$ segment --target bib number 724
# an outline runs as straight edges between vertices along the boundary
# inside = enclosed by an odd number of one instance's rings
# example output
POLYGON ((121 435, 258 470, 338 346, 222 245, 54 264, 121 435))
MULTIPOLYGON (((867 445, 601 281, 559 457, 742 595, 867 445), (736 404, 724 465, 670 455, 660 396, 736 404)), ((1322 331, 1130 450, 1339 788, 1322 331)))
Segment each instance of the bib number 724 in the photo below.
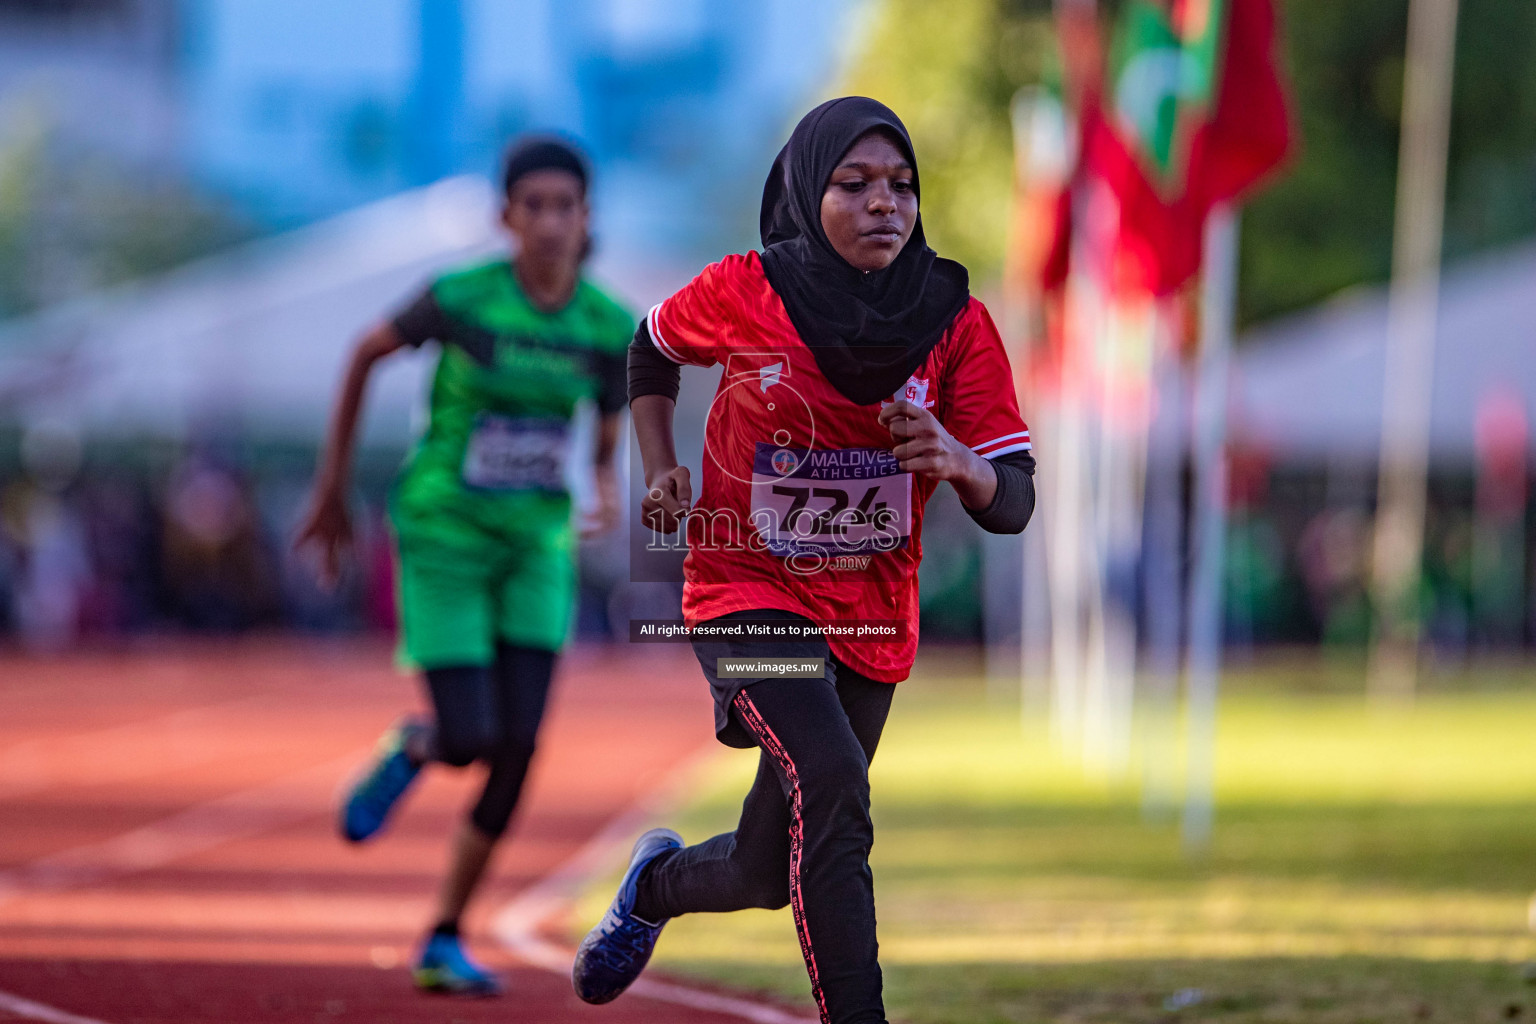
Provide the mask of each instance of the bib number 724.
POLYGON ((865 448, 814 450, 781 448, 759 442, 755 455, 752 482, 751 522, 770 554, 785 558, 800 553, 850 554, 887 552, 906 546, 911 532, 911 474, 902 472, 893 454, 887 449, 865 448))
POLYGON ((791 503, 784 515, 782 529, 798 538, 806 540, 823 538, 846 539, 851 528, 873 527, 877 530, 888 526, 898 518, 886 501, 876 501, 882 489, 878 484, 867 488, 857 506, 852 506, 849 491, 842 487, 789 486, 776 484, 770 489, 773 494, 791 498, 791 503), (812 498, 832 500, 831 507, 814 510, 808 506, 812 498))

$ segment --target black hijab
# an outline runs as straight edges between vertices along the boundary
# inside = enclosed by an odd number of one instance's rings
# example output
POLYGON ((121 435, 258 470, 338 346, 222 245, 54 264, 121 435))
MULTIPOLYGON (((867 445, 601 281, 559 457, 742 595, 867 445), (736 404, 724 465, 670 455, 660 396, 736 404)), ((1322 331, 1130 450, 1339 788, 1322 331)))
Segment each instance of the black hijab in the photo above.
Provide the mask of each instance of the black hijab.
POLYGON ((969 300, 968 273, 963 265, 940 257, 926 244, 920 216, 906 245, 889 267, 868 273, 857 270, 836 252, 821 225, 820 208, 826 186, 839 162, 859 138, 873 129, 884 129, 898 143, 913 168, 913 192, 918 193, 917 165, 910 138, 900 119, 887 106, 867 97, 845 97, 824 102, 803 117, 775 161, 765 186, 760 219, 764 270, 802 340, 811 350, 823 374, 843 396, 859 405, 871 405, 896 393, 919 366, 969 300))

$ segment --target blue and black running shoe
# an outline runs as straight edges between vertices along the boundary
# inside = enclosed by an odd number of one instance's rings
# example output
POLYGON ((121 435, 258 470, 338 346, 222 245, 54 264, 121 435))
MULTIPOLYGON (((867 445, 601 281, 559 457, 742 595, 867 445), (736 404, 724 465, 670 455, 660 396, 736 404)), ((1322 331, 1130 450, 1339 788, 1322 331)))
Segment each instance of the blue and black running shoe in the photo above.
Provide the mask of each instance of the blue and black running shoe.
POLYGON ((502 992, 502 984, 497 976, 472 960, 464 949, 459 938, 453 935, 435 933, 429 937, 420 954, 413 972, 415 986, 425 991, 458 995, 486 997, 498 995, 502 992))
POLYGON ((681 836, 669 829, 653 829, 640 836, 634 846, 630 863, 612 903, 601 921, 583 940, 577 951, 572 971, 575 993, 588 1004, 610 1003, 629 987, 648 963, 658 937, 666 921, 648 922, 633 916, 638 879, 643 869, 658 855, 683 847, 681 836))
POLYGON ((379 739, 373 764, 353 785, 341 808, 339 827, 344 838, 355 843, 369 839, 383 827, 392 809, 418 775, 421 766, 410 757, 407 750, 407 740, 410 735, 425 726, 407 720, 394 725, 379 739))

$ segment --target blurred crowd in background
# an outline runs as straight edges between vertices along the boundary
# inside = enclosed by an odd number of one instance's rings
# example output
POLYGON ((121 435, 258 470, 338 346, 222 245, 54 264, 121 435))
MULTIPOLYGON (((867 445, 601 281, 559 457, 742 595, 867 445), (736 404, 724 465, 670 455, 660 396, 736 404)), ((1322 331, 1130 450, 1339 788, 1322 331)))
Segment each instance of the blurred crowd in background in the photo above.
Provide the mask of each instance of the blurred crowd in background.
POLYGON ((283 627, 314 631, 389 630, 394 622, 389 550, 379 509, 365 504, 358 509, 357 565, 333 592, 317 587, 312 566, 300 564, 290 538, 307 482, 304 476, 262 477, 247 461, 213 449, 188 453, 163 468, 81 465, 79 441, 66 435, 31 435, 24 440, 25 470, 7 480, 0 501, 0 624, 33 649, 62 649, 81 639, 111 641, 133 634, 164 631, 222 634, 283 627))
MULTIPOLYGON (((24 463, 4 473, 0 503, 0 631, 36 650, 61 649, 82 640, 110 642, 139 633, 229 634, 282 628, 321 633, 391 633, 394 623, 392 562, 382 503, 362 496, 383 494, 392 467, 383 462, 366 466, 358 486, 356 560, 334 591, 318 586, 313 565, 292 547, 293 532, 307 496, 310 470, 302 454, 258 455, 213 445, 151 461, 84 460, 78 438, 41 430, 19 440, 24 463)), ((1271 644, 1327 646, 1340 652, 1363 651, 1371 629, 1368 569, 1370 478, 1363 474, 1347 485, 1312 474, 1277 472, 1257 453, 1235 460, 1226 585, 1226 640, 1238 650, 1271 644)), ((1422 602, 1431 650, 1447 666, 1474 654, 1519 651, 1536 633, 1522 578, 1522 523, 1477 500, 1474 480, 1437 480, 1428 531, 1422 602)), ((935 641, 976 642, 983 639, 981 564, 984 539, 946 493, 934 498, 923 594, 924 636, 935 641)), ((627 635, 627 610, 614 593, 627 583, 621 550, 601 542, 584 545, 578 635, 594 641, 627 635)))

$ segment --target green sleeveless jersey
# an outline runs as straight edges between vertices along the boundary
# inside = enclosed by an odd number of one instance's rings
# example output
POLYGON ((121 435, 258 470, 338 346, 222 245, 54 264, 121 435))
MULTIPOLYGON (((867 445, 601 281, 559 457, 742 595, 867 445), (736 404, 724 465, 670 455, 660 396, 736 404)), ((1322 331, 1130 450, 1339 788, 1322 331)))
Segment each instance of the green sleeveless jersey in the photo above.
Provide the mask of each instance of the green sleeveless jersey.
POLYGON ((442 349, 431 387, 428 425, 397 480, 392 510, 398 529, 423 530, 462 543, 472 534, 516 537, 568 526, 570 508, 564 478, 571 418, 579 401, 592 398, 604 414, 625 408, 625 352, 636 322, 625 308, 589 282, 581 279, 570 302, 556 312, 543 312, 530 302, 505 259, 442 275, 392 322, 406 342, 414 347, 435 339, 442 349))

